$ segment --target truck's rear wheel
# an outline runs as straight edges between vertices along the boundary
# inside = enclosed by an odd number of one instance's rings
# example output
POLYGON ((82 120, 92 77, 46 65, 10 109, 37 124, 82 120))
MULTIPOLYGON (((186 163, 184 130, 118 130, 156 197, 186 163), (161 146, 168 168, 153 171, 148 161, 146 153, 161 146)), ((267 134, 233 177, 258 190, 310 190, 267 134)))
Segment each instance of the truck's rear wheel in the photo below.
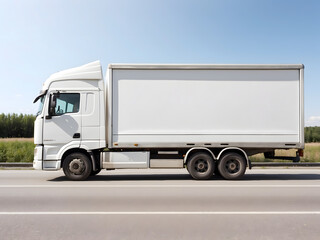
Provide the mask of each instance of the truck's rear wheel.
POLYGON ((187 167, 188 171, 193 178, 199 180, 204 180, 208 179, 212 177, 215 169, 215 164, 213 159, 209 154, 200 152, 202 153, 196 153, 191 156, 187 163, 187 167))
POLYGON ((66 157, 63 163, 63 170, 65 174, 68 178, 72 180, 79 181, 84 180, 88 178, 92 172, 92 166, 91 162, 87 156, 85 154, 81 153, 72 153, 66 157))
POLYGON ((229 180, 233 180, 240 179, 244 175, 246 168, 246 162, 244 157, 239 154, 235 153, 229 153, 225 155, 224 155, 219 162, 218 167, 218 169, 220 173, 223 178, 229 180))

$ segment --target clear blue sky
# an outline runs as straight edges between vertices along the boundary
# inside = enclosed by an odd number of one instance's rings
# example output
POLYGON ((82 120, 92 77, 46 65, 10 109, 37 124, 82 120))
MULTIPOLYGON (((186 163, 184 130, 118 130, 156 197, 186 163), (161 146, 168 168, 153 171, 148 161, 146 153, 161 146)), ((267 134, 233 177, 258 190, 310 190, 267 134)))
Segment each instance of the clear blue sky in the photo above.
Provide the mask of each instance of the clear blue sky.
POLYGON ((75 0, 24 0, 0 0, 0 113, 36 113, 37 107, 31 103, 38 93, 45 79, 55 72, 100 59, 105 71, 108 63, 224 63, 229 64, 252 63, 257 64, 271 63, 275 64, 298 63, 305 63, 305 119, 307 125, 320 125, 320 1, 316 0, 299 1, 295 0, 197 0, 89 0, 85 1, 75 0))

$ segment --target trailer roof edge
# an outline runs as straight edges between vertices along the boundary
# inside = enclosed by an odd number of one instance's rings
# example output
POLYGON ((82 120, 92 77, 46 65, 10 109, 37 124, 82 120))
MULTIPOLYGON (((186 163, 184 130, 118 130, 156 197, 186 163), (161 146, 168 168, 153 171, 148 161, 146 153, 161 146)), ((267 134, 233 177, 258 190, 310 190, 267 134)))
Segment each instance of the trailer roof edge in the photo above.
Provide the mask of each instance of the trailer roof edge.
POLYGON ((146 69, 158 69, 167 70, 174 69, 197 70, 246 70, 250 69, 265 70, 279 70, 300 69, 304 69, 304 64, 121 64, 115 63, 117 64, 109 64, 108 67, 110 69, 135 69, 139 70, 146 69))

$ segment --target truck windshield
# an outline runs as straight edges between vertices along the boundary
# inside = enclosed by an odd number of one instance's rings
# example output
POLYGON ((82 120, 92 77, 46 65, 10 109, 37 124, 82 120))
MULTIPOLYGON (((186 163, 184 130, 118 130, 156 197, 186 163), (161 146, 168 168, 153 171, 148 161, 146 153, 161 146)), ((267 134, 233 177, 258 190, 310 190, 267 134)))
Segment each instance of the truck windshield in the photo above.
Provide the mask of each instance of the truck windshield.
POLYGON ((34 103, 36 103, 40 98, 40 102, 36 116, 37 114, 37 117, 40 113, 41 114, 43 107, 44 101, 47 91, 46 89, 45 91, 41 91, 39 95, 37 96, 33 102, 34 103))
POLYGON ((41 114, 43 108, 44 102, 45 95, 44 97, 43 95, 40 99, 38 110, 36 115, 37 117, 40 113, 41 114))

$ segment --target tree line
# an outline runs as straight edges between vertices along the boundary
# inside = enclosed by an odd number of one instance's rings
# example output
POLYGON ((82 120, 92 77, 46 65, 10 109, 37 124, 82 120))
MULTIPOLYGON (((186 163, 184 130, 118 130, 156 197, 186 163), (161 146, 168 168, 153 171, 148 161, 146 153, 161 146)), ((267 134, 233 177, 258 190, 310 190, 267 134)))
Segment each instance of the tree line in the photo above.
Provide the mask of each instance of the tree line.
POLYGON ((305 142, 309 143, 312 142, 320 142, 320 127, 305 127, 304 131, 305 135, 305 142))
POLYGON ((34 126, 35 116, 30 114, 6 114, 2 113, 1 115, 0 113, 0 138, 32 138, 33 136, 33 130, 34 126))
MULTIPOLYGON (((33 130, 34 126, 35 116, 30 114, 6 114, 2 113, 0 116, 0 138, 33 138, 33 130)), ((320 142, 320 127, 305 127, 304 131, 305 133, 305 142, 309 143, 310 142, 320 142)))

